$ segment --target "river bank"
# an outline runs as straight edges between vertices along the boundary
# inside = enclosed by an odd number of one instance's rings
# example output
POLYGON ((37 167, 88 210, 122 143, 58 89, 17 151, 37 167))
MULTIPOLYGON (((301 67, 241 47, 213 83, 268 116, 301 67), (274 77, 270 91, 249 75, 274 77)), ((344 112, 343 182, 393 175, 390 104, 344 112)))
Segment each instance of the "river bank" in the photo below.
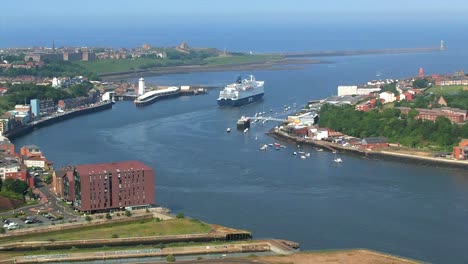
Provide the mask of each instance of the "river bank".
POLYGON ((468 161, 463 161, 432 157, 421 155, 403 153, 399 153, 396 149, 378 150, 368 151, 370 150, 363 150, 350 147, 346 147, 339 144, 326 141, 307 139, 288 134, 278 129, 275 129, 267 134, 277 139, 285 139, 293 141, 296 143, 305 144, 330 150, 359 156, 370 159, 380 159, 399 162, 408 163, 415 165, 434 166, 455 169, 453 168, 462 169, 468 169, 468 161))
POLYGON ((73 110, 62 113, 58 113, 53 116, 50 116, 46 118, 42 119, 38 121, 34 121, 26 125, 8 131, 3 134, 4 136, 9 138, 10 140, 24 135, 31 132, 36 129, 60 122, 77 116, 93 113, 104 110, 111 109, 112 107, 112 102, 103 102, 101 103, 96 103, 95 105, 80 109, 73 110))

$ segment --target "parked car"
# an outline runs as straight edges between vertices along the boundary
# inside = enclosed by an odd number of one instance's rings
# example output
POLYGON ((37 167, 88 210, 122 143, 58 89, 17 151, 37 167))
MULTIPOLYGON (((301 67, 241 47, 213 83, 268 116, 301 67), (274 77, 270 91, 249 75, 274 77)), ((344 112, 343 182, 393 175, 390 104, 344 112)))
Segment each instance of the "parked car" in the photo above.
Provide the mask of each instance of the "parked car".
POLYGON ((9 224, 6 224, 2 227, 8 230, 12 230, 18 228, 18 224, 14 222, 10 222, 9 224))

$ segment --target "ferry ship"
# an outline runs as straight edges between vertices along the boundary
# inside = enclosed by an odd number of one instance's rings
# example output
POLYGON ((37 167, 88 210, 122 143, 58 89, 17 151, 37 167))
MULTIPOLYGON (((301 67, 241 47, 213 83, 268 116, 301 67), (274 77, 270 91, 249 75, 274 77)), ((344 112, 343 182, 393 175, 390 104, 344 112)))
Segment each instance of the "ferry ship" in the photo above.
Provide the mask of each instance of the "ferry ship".
POLYGON ((177 87, 168 87, 168 88, 157 90, 147 92, 143 94, 136 98, 134 102, 136 106, 143 106, 154 103, 156 101, 160 99, 173 97, 178 95, 180 93, 180 89, 177 87))
POLYGON ((243 79, 239 76, 236 82, 228 85, 221 91, 217 100, 219 106, 241 106, 247 104, 252 103, 259 100, 263 97, 264 93, 264 81, 256 81, 254 76, 250 74, 249 79, 243 79))

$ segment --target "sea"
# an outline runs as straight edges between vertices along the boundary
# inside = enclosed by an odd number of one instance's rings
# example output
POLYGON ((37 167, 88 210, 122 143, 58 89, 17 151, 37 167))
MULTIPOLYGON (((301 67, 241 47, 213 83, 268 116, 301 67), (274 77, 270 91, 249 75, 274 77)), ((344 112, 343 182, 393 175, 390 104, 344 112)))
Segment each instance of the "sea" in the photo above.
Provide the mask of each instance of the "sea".
MULTIPOLYGON (((153 167, 155 171, 156 204, 204 221, 252 231, 254 238, 279 238, 299 242, 303 251, 366 248, 432 263, 468 263, 468 171, 464 170, 369 159, 341 154, 342 164, 333 163, 334 154, 285 141, 278 141, 287 148, 258 151, 261 145, 277 142, 266 134, 277 122, 255 123, 247 133, 235 130, 236 122, 241 115, 252 116, 259 112, 283 118, 308 102, 337 94, 337 86, 365 83, 369 80, 390 78, 397 79, 416 75, 421 67, 426 74, 453 73, 459 70, 468 71, 468 24, 404 24, 396 21, 384 24, 364 23, 329 24, 287 23, 230 24, 148 25, 133 28, 91 27, 73 29, 57 26, 42 35, 37 29, 29 29, 29 35, 2 39, 0 46, 50 45, 53 39, 57 46, 98 46, 131 47, 147 43, 157 46, 174 46, 184 41, 194 47, 214 47, 231 51, 274 52, 398 48, 438 47, 442 39, 446 47, 444 52, 396 54, 380 54, 321 58, 329 62, 322 64, 298 65, 281 70, 265 71, 233 71, 180 74, 145 77, 147 85, 198 85, 222 87, 234 81, 238 75, 252 74, 259 80, 265 80, 265 95, 262 101, 239 108, 219 108, 216 103, 220 88, 211 89, 207 95, 181 97, 160 101, 146 107, 138 108, 131 102, 117 102, 112 109, 76 118, 39 129, 13 141, 16 147, 32 144, 39 146, 48 159, 54 161, 56 169, 63 165, 128 160, 139 160, 153 167), (294 151, 311 152, 310 159, 301 159, 293 155, 294 151), (284 112, 284 105, 292 107, 289 112, 284 112), (226 133, 226 128, 232 128, 232 133, 226 133)), ((14 35, 13 30, 3 29, 5 36, 14 35)), ((137 77, 126 80, 137 83, 137 77)))

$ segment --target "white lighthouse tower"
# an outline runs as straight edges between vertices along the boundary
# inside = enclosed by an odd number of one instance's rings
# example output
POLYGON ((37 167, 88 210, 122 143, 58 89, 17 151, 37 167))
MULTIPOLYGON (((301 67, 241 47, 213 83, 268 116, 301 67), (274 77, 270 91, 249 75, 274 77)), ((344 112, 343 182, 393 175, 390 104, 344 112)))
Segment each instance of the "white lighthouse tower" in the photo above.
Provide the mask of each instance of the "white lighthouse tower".
POLYGON ((138 96, 139 96, 145 93, 145 83, 144 78, 141 77, 139 80, 138 89, 138 96))

